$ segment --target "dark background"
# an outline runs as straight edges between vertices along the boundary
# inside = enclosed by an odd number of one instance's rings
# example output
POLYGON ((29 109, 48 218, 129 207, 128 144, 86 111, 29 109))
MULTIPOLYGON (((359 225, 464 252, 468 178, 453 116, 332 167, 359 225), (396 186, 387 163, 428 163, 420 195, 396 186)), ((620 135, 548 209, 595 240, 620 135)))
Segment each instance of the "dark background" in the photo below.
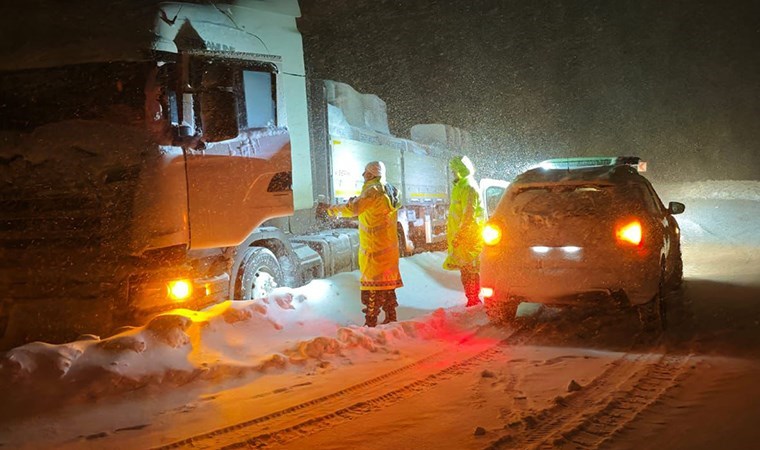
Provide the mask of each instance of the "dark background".
POLYGON ((301 0, 302 16, 298 26, 304 36, 308 76, 346 82, 362 92, 377 94, 387 102, 391 131, 398 136, 409 136, 409 128, 416 123, 446 123, 470 130, 476 147, 472 153, 483 176, 510 177, 537 161, 556 156, 639 154, 649 161, 648 177, 659 180, 760 179, 760 1, 576 0, 554 1, 514 0, 301 0))

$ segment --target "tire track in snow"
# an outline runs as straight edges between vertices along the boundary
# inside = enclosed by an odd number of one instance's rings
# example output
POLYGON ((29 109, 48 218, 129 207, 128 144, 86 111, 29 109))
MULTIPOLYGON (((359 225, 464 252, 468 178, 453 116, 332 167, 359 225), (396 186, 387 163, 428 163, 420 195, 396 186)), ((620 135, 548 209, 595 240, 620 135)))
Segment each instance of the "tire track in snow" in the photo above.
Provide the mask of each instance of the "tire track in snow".
POLYGON ((529 425, 518 434, 508 433, 490 443, 485 449, 543 449, 566 448, 597 449, 659 399, 685 375, 690 356, 668 355, 624 354, 581 390, 558 400, 554 405, 523 421, 529 425))
POLYGON ((481 363, 497 356, 505 346, 519 344, 528 340, 542 328, 523 325, 506 338, 474 353, 450 362, 452 351, 445 349, 392 371, 327 395, 265 415, 180 440, 153 449, 163 450, 187 447, 198 448, 260 448, 278 444, 306 436, 374 411, 433 387, 443 381, 465 373, 481 363), (409 372, 415 375, 410 381, 409 372), (441 363, 448 363, 442 370, 441 363), (418 375, 427 372, 424 376, 418 375))
POLYGON ((651 366, 645 375, 636 383, 624 392, 619 392, 612 396, 604 407, 591 416, 587 416, 584 420, 572 429, 562 434, 563 439, 574 446, 584 449, 597 449, 612 439, 616 433, 624 428, 663 396, 670 389, 686 376, 690 358, 671 355, 664 355, 655 365, 651 366))

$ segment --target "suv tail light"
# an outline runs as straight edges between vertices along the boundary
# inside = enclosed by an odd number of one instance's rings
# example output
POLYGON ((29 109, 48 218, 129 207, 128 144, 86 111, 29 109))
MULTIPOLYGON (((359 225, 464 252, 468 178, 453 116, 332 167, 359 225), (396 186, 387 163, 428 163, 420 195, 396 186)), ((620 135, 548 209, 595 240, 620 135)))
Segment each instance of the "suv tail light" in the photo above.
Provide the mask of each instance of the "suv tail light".
POLYGON ((482 231, 482 237, 485 244, 491 246, 498 244, 501 240, 502 236, 502 232, 501 228, 497 225, 492 223, 487 223, 484 227, 482 231))
POLYGON ((488 298, 493 297, 494 293, 494 292, 493 288, 485 287, 481 287, 480 292, 480 293, 484 298, 488 298))
POLYGON ((617 239, 622 242, 635 245, 637 246, 641 244, 643 235, 641 223, 637 220, 635 220, 622 226, 617 229, 616 234, 617 239))

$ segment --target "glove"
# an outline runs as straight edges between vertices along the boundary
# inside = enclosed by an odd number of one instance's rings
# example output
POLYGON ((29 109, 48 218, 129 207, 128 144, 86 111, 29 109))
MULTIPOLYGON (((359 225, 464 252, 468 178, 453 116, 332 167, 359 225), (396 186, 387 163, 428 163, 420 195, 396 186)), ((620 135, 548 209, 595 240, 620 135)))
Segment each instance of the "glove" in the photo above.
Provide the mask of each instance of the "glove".
POLYGON ((333 217, 338 217, 339 215, 338 207, 334 205, 331 205, 327 210, 327 212, 328 216, 333 217))

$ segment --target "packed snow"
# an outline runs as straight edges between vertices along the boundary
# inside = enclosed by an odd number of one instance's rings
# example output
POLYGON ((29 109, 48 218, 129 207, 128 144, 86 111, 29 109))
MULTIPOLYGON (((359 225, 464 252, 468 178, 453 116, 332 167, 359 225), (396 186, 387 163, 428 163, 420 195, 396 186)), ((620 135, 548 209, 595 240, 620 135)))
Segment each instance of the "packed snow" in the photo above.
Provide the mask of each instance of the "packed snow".
POLYGON ((641 336, 634 316, 617 311, 522 308, 531 337, 519 345, 503 345, 474 359, 515 330, 489 326, 482 307, 465 308, 458 272, 442 271, 443 252, 425 253, 402 259, 401 268, 405 286, 399 290, 399 322, 371 329, 363 327, 357 272, 345 273, 295 289, 279 288, 267 298, 243 302, 226 302, 199 312, 177 310, 154 318, 149 324, 103 339, 90 335, 60 346, 33 342, 0 355, 0 387, 5 399, 0 414, 0 445, 15 448, 141 448, 165 445, 198 435, 198 440, 181 445, 216 448, 240 441, 224 441, 236 429, 285 448, 525 448, 530 436, 561 448, 574 448, 573 438, 595 448, 611 438, 615 448, 713 448, 721 442, 732 448, 751 448, 760 437, 756 424, 760 408, 750 400, 760 394, 755 383, 760 371, 760 235, 755 224, 760 211, 760 181, 715 181, 656 186, 664 201, 684 201, 688 210, 677 218, 682 227, 686 283, 683 301, 674 305, 670 330, 663 336, 641 336), (361 386, 347 397, 357 404, 317 412, 313 398, 332 402, 351 386, 361 386), (600 441, 587 432, 606 411, 616 419, 600 441), (661 374, 654 390, 646 383, 649 371, 661 374), (268 420, 261 430, 246 424, 257 417, 268 420), (639 396, 646 400, 642 407, 620 401, 639 396), (398 384, 383 385, 385 378, 402 377, 398 384), (418 362, 432 357, 429 367, 418 362))

